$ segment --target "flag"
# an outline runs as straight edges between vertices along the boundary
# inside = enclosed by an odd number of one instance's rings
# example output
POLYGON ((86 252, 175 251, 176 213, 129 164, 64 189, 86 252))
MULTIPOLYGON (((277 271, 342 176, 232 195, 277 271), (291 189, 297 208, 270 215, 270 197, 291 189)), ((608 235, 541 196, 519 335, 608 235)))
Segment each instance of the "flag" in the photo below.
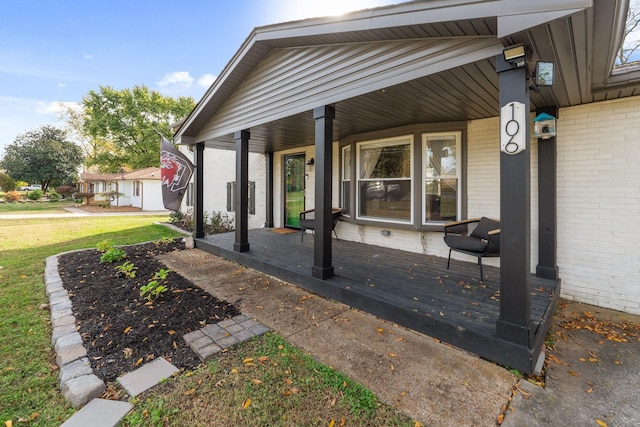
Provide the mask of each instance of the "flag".
POLYGON ((160 154, 162 194, 164 207, 170 210, 179 211, 181 204, 194 170, 194 166, 190 160, 171 143, 163 137, 161 137, 161 150, 160 154))

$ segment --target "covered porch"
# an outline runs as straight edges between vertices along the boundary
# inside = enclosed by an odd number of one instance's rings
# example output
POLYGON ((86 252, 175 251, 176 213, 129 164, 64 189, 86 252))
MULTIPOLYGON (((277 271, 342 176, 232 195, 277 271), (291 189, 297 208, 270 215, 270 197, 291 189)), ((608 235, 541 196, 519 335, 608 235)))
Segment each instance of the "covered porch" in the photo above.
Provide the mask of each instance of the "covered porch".
MULTIPOLYGON (((280 234, 278 229, 265 228, 248 231, 252 250, 245 252, 234 251, 235 234, 231 233, 218 234, 195 239, 198 248, 286 281, 323 296, 420 332, 506 366, 528 372, 535 366, 537 354, 527 347, 499 338, 496 331, 496 322, 500 314, 500 268, 484 266, 485 279, 480 281, 478 264, 453 259, 451 269, 447 270, 447 259, 439 257, 343 240, 333 241, 332 250, 335 276, 324 280, 312 276, 314 237, 308 234, 302 243, 299 232, 280 234)), ((531 328, 534 332, 534 347, 539 349, 544 341, 560 292, 560 282, 531 275, 530 284, 530 310, 531 328)))
POLYGON ((479 1, 413 2, 331 18, 320 18, 256 28, 175 134, 175 142, 192 148, 196 167, 193 210, 197 246, 440 339, 501 363, 530 373, 535 367, 559 290, 560 271, 557 265, 556 137, 532 139, 531 118, 545 112, 558 118, 560 108, 631 95, 611 73, 628 1, 554 0, 534 3, 479 1), (395 236, 440 235, 445 221, 490 215, 501 221, 501 270, 488 268, 485 284, 471 280, 478 275, 476 264, 446 272, 445 263, 433 253, 427 255, 331 240, 331 212, 334 207, 343 209, 353 241, 360 241, 366 230, 391 229, 395 236), (268 229, 287 225, 283 159, 290 154, 304 154, 309 146, 312 162, 304 175, 304 208, 317 211, 315 237, 301 244, 295 235, 277 235, 268 229), (455 208, 449 216, 431 218, 432 147, 443 150, 428 138, 444 134, 455 135, 455 175, 443 176, 441 160, 437 180, 455 179, 455 208), (234 204, 236 233, 205 238, 202 225, 207 201, 224 197, 216 188, 215 170, 234 167, 234 204), (402 190, 402 201, 392 197, 387 210, 368 211, 367 191, 373 179, 402 190), (554 85, 537 87, 531 81, 537 61, 556 63, 554 85), (264 199, 264 230, 250 230, 249 200, 264 199), (263 177, 256 178, 248 160, 250 154, 264 155, 263 177), (216 160, 217 151, 235 150, 235 165, 216 160), (249 197, 250 174, 256 183, 256 197, 249 197), (371 166, 362 160, 373 152, 371 166), (521 56, 509 56, 513 49, 521 50, 521 56), (400 217, 392 215, 393 208, 403 211, 400 217), (391 166, 375 170, 379 162, 391 166))

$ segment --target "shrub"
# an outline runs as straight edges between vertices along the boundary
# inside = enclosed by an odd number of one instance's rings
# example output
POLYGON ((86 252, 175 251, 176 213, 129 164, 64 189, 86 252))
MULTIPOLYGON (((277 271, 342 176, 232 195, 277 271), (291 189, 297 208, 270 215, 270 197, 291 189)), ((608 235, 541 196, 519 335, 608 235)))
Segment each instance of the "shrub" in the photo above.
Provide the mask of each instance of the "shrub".
POLYGON ((119 248, 112 248, 104 252, 100 259, 100 263, 109 263, 118 262, 128 257, 125 251, 119 248))
POLYGON ((49 192, 48 193, 48 197, 50 201, 59 201, 62 197, 62 195, 58 193, 54 190, 53 190, 49 192))
POLYGON ((86 204, 89 204, 91 199, 95 196, 95 193, 85 192, 77 192, 79 193, 75 193, 73 197, 82 201, 85 201, 86 204))
POLYGON ((35 190, 27 192, 27 198, 34 201, 40 200, 43 196, 44 194, 42 190, 35 190))
POLYGON ((204 218, 205 230, 205 234, 214 234, 228 232, 234 230, 234 219, 229 217, 225 212, 215 211, 210 215, 205 212, 204 218))
POLYGON ((60 186, 55 189, 56 190, 54 191, 63 196, 63 198, 70 197, 76 190, 76 188, 72 186, 60 186))
POLYGON ((107 240, 101 240, 96 246, 96 248, 99 252, 104 253, 113 248, 113 245, 111 241, 107 240))
POLYGON ((124 196, 124 193, 119 192, 115 191, 108 191, 110 192, 105 192, 100 194, 104 197, 106 197, 112 202, 116 200, 120 197, 124 196))
POLYGON ((5 197, 4 197, 6 202, 16 202, 22 198, 22 194, 20 192, 16 191, 9 191, 5 193, 5 197))

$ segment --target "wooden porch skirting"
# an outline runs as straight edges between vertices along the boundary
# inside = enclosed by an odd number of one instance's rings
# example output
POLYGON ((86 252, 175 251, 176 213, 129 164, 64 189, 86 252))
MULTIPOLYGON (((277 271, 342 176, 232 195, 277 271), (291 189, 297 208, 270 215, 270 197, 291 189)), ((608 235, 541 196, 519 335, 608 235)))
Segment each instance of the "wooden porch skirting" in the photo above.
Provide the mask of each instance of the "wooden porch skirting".
POLYGON ((347 241, 332 241, 332 255, 335 277, 323 281, 310 275, 313 264, 313 235, 308 235, 301 243, 298 233, 288 234, 273 233, 268 229, 249 230, 250 251, 239 253, 233 250, 235 236, 234 232, 207 236, 196 240, 196 247, 275 277, 318 294, 425 334, 503 365, 528 373, 532 372, 545 339, 560 294, 560 283, 531 276, 531 322, 532 338, 528 348, 497 338, 495 325, 500 313, 500 277, 499 268, 484 266, 485 280, 480 283, 478 266, 475 262, 451 261, 451 270, 446 269, 446 259, 427 255, 347 241))

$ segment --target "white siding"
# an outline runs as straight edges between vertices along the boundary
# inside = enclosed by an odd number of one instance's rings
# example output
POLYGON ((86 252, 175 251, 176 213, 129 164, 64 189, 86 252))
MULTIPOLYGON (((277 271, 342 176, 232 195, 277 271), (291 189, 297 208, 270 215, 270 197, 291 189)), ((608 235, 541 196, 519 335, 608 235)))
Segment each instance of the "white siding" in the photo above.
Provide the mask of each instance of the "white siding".
POLYGON ((326 105, 368 93, 401 83, 494 56, 502 51, 502 45, 492 38, 454 38, 443 38, 343 44, 275 49, 263 60, 200 131, 195 139, 199 141, 227 135, 239 129, 245 129, 310 110, 320 105, 326 105))

